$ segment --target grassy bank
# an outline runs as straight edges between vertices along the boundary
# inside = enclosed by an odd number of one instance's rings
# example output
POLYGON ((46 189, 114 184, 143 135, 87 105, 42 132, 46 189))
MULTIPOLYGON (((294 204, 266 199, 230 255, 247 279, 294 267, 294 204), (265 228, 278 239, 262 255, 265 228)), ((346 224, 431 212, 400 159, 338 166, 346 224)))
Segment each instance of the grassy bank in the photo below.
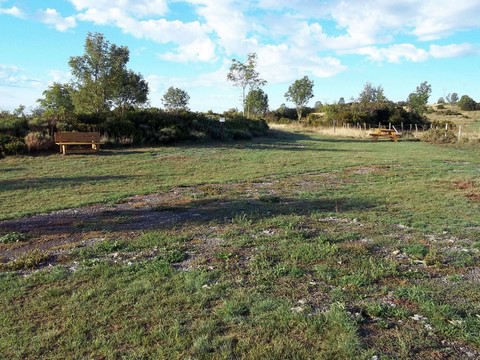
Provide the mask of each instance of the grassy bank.
POLYGON ((334 138, 318 134, 275 132, 275 136, 238 144, 202 145, 103 151, 100 155, 45 156, 8 158, 0 161, 0 219, 19 219, 0 223, 1 276, 0 355, 9 358, 244 358, 383 358, 463 358, 480 355, 480 305, 479 233, 480 219, 479 147, 435 146, 418 142, 389 142, 334 138), (90 218, 84 209, 77 213, 57 214, 50 228, 40 217, 22 222, 23 216, 64 208, 71 208, 92 203, 103 208, 90 218), (156 197, 128 196, 155 193, 156 197))

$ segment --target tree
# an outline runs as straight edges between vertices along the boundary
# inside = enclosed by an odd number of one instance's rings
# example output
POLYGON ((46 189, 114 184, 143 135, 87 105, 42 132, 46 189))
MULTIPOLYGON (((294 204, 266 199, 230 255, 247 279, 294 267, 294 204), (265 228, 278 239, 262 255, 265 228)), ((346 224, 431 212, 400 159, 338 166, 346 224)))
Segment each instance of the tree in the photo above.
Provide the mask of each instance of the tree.
POLYGON ((286 100, 294 103, 296 107, 298 119, 300 122, 302 115, 303 107, 307 105, 310 99, 314 97, 313 90, 314 82, 306 76, 301 79, 297 80, 290 86, 285 94, 286 100))
POLYGON ((472 111, 477 109, 478 108, 478 104, 470 97, 467 95, 463 95, 458 102, 458 106, 459 106, 461 110, 466 111, 472 111))
POLYGON ((453 106, 458 102, 459 98, 457 93, 449 93, 446 97, 446 99, 449 104, 453 106))
POLYGON ((117 86, 114 87, 112 94, 112 104, 123 114, 127 108, 145 104, 148 100, 148 94, 149 90, 148 83, 144 80, 142 75, 129 70, 119 76, 117 86))
POLYGON ((169 87, 165 93, 163 97, 162 102, 167 110, 167 111, 171 111, 188 110, 188 104, 190 97, 187 92, 179 88, 169 87))
POLYGON ((234 86, 238 86, 242 88, 242 95, 243 115, 248 117, 249 108, 246 107, 245 96, 247 87, 251 90, 257 89, 266 84, 268 82, 265 80, 260 78, 259 74, 256 70, 257 61, 257 57, 256 53, 249 53, 246 62, 242 63, 235 59, 232 59, 232 63, 230 67, 229 72, 227 75, 227 79, 233 82, 234 86))
POLYGON ((58 120, 63 121, 74 113, 74 107, 72 97, 73 89, 70 84, 52 83, 43 93, 43 98, 38 99, 37 101, 43 109, 46 116, 58 120))
POLYGON ((416 89, 416 92, 410 94, 407 100, 408 105, 411 111, 420 116, 423 116, 427 109, 428 100, 430 96, 431 92, 431 86, 425 81, 420 84, 416 89))
POLYGON ((104 35, 100 33, 88 33, 85 43, 85 50, 84 55, 71 57, 69 63, 75 82, 75 91, 73 94, 73 100, 77 112, 99 114, 110 109, 114 106, 125 106, 125 99, 128 99, 127 103, 135 103, 146 102, 146 97, 148 93, 148 87, 146 87, 142 77, 127 70, 126 65, 129 60, 129 51, 127 47, 119 47, 105 39, 104 35), (129 91, 124 89, 126 83, 130 87, 136 88, 135 92, 129 91), (137 95, 132 97, 132 92, 137 95), (131 94, 126 97, 126 93, 131 94), (137 94, 142 93, 141 97, 137 94))
POLYGON ((253 89, 255 90, 250 90, 246 98, 246 108, 249 109, 249 113, 255 116, 264 115, 268 110, 269 106, 268 99, 268 95, 261 89, 253 89))

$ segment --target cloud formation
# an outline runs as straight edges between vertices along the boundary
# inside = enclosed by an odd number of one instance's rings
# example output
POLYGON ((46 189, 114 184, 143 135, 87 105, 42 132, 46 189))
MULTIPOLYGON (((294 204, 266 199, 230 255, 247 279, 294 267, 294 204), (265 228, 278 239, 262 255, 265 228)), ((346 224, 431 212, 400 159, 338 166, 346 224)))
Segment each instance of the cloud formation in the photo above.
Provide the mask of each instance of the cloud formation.
POLYGON ((0 64, 0 86, 11 87, 37 87, 41 86, 42 82, 38 79, 33 78, 29 77, 24 74, 24 70, 16 66, 12 65, 0 64))

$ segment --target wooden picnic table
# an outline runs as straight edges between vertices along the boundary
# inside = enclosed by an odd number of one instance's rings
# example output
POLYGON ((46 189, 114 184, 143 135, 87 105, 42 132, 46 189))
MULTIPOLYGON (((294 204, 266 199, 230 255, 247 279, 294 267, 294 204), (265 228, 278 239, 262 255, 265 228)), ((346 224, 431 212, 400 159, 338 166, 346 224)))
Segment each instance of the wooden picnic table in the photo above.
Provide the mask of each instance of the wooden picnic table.
POLYGON ((382 129, 378 128, 372 133, 370 133, 370 136, 372 136, 372 141, 377 141, 379 137, 388 137, 395 142, 397 142, 399 137, 401 137, 401 134, 395 129, 382 129))

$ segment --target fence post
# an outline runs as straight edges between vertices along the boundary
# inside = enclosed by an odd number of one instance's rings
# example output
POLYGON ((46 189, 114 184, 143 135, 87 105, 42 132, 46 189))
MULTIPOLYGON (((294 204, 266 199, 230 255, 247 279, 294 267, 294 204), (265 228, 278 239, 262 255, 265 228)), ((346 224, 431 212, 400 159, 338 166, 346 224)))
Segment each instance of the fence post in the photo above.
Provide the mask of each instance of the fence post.
POLYGON ((458 141, 460 141, 462 132, 462 125, 459 126, 458 137, 458 141))

